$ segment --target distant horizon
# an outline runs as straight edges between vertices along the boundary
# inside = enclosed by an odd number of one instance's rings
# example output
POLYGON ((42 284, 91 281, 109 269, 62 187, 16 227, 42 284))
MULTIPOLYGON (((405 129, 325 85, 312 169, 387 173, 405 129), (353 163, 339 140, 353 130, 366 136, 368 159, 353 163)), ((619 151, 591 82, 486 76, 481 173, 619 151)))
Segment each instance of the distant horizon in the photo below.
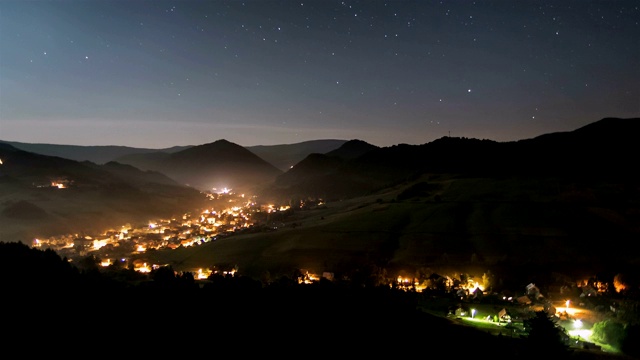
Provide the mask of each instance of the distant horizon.
POLYGON ((636 119, 636 117, 625 118, 608 116, 593 121, 572 129, 542 133, 532 136, 518 139, 501 141, 484 137, 464 136, 457 136, 454 134, 448 134, 420 143, 411 144, 407 143, 399 143, 382 146, 370 142, 362 138, 321 138, 305 140, 287 143, 266 144, 246 145, 225 138, 221 138, 210 141, 197 144, 185 144, 187 145, 176 144, 157 147, 137 146, 122 144, 89 144, 67 143, 39 142, 33 142, 16 140, 12 140, 0 138, 0 142, 9 142, 36 145, 67 146, 92 147, 123 147, 141 149, 159 150, 177 147, 189 147, 209 144, 221 140, 225 140, 244 147, 273 146, 292 145, 309 142, 318 141, 343 141, 360 140, 379 147, 387 147, 405 144, 410 145, 423 145, 445 137, 460 138, 467 138, 493 141, 501 143, 506 142, 513 142, 535 138, 546 134, 557 133, 570 132, 593 123, 609 118, 628 119, 636 119))
MULTIPOLYGON (((226 140, 245 147, 288 145, 320 140, 361 140, 373 145, 380 147, 386 147, 403 144, 414 145, 422 145, 444 137, 461 137, 490 140, 498 142, 507 142, 523 140, 534 138, 541 135, 557 132, 568 132, 601 119, 598 119, 591 122, 587 122, 575 128, 560 128, 547 132, 542 132, 518 138, 498 139, 485 136, 473 136, 473 134, 457 134, 452 131, 446 131, 442 134, 435 135, 421 142, 409 142, 405 141, 392 143, 391 142, 377 143, 368 140, 364 137, 360 136, 352 137, 323 137, 303 139, 286 142, 254 143, 246 145, 230 138, 222 137, 209 141, 202 139, 200 143, 180 143, 172 145, 161 145, 156 141, 139 138, 132 142, 101 143, 100 141, 78 141, 77 137, 66 139, 64 136, 55 141, 43 140, 49 137, 50 133, 44 132, 37 134, 31 134, 33 138, 26 138, 18 140, 12 139, 0 138, 3 141, 25 143, 32 144, 72 146, 115 146, 150 149, 162 149, 174 147, 191 146, 196 146, 211 143, 220 140, 226 140)), ((2 124, 0 124, 0 130, 2 130, 2 124)))

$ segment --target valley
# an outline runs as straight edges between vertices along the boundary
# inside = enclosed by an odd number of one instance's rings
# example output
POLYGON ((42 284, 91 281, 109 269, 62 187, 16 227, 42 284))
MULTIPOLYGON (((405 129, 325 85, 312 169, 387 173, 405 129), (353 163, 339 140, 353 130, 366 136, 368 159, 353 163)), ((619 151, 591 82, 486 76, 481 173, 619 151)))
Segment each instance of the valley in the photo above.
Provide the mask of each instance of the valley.
MULTIPOLYGON (((324 153, 311 153, 284 172, 242 147, 224 140, 167 153, 140 153, 120 159, 135 159, 140 167, 112 161, 101 164, 31 153, 0 142, 0 241, 19 241, 39 250, 52 250, 83 272, 97 271, 117 278, 119 286, 167 286, 157 277, 164 273, 165 281, 191 281, 200 288, 219 285, 221 279, 279 287, 285 284, 363 288, 393 289, 419 296, 421 311, 442 316, 450 312, 458 316, 454 321, 469 321, 469 311, 483 317, 470 322, 502 330, 489 320, 504 307, 525 318, 535 309, 570 299, 581 312, 571 314, 589 326, 600 318, 637 323, 638 255, 630 247, 640 234, 640 190, 637 177, 627 166, 631 143, 612 139, 613 132, 633 133, 637 122, 606 119, 574 132, 544 136, 519 143, 499 143, 477 139, 447 138, 419 146, 401 145, 382 149, 357 140, 340 143, 338 148, 324 153), (600 150, 586 149, 596 138, 608 146, 600 150), (238 182, 240 188, 218 186, 238 182)), ((44 275, 35 269, 26 269, 20 275, 30 279, 44 275)), ((293 162, 288 156, 275 156, 281 165, 293 162)), ((286 148, 290 156, 301 157, 295 146, 286 148)))

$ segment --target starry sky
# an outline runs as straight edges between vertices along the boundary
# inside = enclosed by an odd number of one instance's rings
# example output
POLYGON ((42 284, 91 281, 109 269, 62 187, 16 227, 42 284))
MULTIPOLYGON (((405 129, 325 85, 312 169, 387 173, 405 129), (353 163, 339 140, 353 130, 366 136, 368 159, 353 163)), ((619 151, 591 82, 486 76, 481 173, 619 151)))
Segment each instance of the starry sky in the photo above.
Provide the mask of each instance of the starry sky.
POLYGON ((120 145, 144 148, 163 148, 179 145, 198 145, 225 139, 243 146, 289 144, 318 139, 360 139, 378 146, 427 143, 444 136, 466 137, 502 141, 518 140, 558 131, 570 131, 606 117, 640 117, 640 1, 607 0, 551 1, 540 0, 434 1, 233 0, 168 1, 60 0, 0 0, 0 140, 73 145, 120 145))

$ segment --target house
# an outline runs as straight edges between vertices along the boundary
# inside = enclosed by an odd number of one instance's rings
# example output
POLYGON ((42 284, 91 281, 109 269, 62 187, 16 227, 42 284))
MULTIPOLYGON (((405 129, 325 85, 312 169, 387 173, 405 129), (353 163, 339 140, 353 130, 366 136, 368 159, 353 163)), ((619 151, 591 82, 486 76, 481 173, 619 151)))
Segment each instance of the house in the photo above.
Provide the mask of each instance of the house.
POLYGON ((500 322, 504 321, 509 322, 511 321, 511 317, 508 313, 505 308, 503 308, 499 311, 498 316, 498 321, 500 322))
POLYGON ((484 294, 484 293, 480 288, 476 288, 472 293, 473 300, 474 299, 478 299, 478 300, 482 298, 484 294))

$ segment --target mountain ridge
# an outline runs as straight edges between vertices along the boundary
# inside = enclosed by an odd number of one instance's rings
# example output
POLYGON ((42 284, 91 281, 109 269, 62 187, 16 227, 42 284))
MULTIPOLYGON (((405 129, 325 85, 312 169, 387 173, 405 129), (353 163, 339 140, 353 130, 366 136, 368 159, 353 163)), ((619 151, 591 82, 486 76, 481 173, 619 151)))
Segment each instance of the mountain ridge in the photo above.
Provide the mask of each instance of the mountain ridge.
POLYGON ((294 168, 279 177, 270 190, 271 194, 284 194, 294 192, 300 197, 315 196, 319 194, 330 194, 332 189, 343 188, 343 192, 325 200, 334 200, 346 197, 364 195, 376 189, 429 173, 453 173, 481 175, 558 175, 570 177, 588 176, 628 178, 637 178, 633 167, 634 155, 637 151, 635 143, 636 134, 640 133, 640 118, 621 119, 617 118, 606 118, 573 131, 545 134, 535 138, 509 142, 499 142, 485 139, 445 137, 420 145, 401 144, 388 147, 375 148, 343 161, 334 161, 329 168, 327 160, 320 164, 317 156, 301 161, 304 167, 294 168), (349 188, 343 185, 351 181, 354 185, 349 188), (319 162, 314 169, 313 161, 319 162))
MULTIPOLYGON (((197 145, 175 146, 157 149, 113 145, 99 146, 65 145, 57 144, 34 143, 0 140, 0 144, 8 144, 18 149, 44 155, 60 157, 78 161, 90 161, 100 165, 112 161, 132 165, 144 170, 145 162, 151 159, 159 161, 172 153, 188 149, 197 145)), ((328 139, 318 139, 289 144, 244 146, 249 150, 281 170, 285 171, 311 153, 324 153, 335 149, 348 140, 328 139)))

